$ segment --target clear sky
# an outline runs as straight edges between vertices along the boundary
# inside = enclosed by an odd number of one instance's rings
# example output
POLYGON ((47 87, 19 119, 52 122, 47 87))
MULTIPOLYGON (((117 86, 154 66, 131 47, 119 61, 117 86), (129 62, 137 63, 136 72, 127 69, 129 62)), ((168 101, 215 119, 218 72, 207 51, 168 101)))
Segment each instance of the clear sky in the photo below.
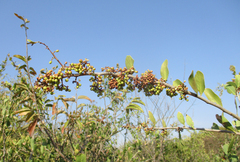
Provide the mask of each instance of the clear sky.
MULTIPOLYGON (((148 69, 153 70, 157 77, 160 78, 160 69, 162 62, 167 58, 169 62, 169 77, 173 80, 178 79, 182 80, 187 79, 193 69, 195 73, 198 69, 205 74, 206 87, 215 90, 219 83, 225 83, 231 80, 232 76, 229 70, 229 65, 235 65, 238 72, 240 68, 239 62, 240 48, 240 1, 234 0, 230 1, 216 0, 211 1, 203 0, 199 1, 159 0, 146 1, 140 0, 121 0, 70 1, 48 0, 36 1, 27 0, 23 1, 6 1, 2 0, 0 3, 0 60, 3 60, 8 53, 12 55, 17 54, 25 55, 24 31, 20 27, 21 21, 13 15, 16 13, 30 20, 28 33, 31 40, 44 42, 53 50, 59 49, 60 51, 56 56, 63 62, 76 62, 80 59, 89 58, 91 65, 96 67, 99 72, 101 67, 110 66, 115 66, 118 62, 121 67, 125 66, 125 57, 130 54, 135 60, 135 68, 141 73, 148 69)), ((221 111, 200 101, 196 101, 193 107, 189 110, 189 114, 197 127, 203 127, 210 128, 213 122, 218 122, 215 118, 216 113, 220 114, 221 111)), ((29 53, 32 57, 30 64, 38 73, 40 69, 47 67, 52 68, 48 63, 51 59, 51 54, 42 46, 36 45, 29 48, 29 53)), ((223 106, 229 110, 235 112, 232 96, 224 92, 223 98, 223 106)), ((97 100, 96 94, 90 91, 88 86, 87 79, 83 83, 82 89, 78 91, 78 95, 87 95, 91 98, 97 100)), ((183 113, 187 110, 194 98, 190 98, 189 103, 185 103, 178 109, 183 113)), ((8 72, 14 76, 14 70, 9 66, 8 72)), ((55 60, 52 65, 58 65, 55 60)), ((67 95, 74 96, 74 92, 67 95)))

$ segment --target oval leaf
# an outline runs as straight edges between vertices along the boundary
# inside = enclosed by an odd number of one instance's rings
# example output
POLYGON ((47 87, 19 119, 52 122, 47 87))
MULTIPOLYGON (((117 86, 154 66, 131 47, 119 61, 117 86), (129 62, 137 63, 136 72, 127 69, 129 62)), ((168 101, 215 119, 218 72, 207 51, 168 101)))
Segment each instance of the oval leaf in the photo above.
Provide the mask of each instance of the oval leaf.
POLYGON ((240 86, 240 75, 235 75, 235 82, 238 89, 240 86))
POLYGON ((219 126, 215 123, 213 123, 213 127, 212 125, 211 129, 215 129, 219 130, 219 126))
POLYGON ((162 79, 167 80, 168 78, 169 73, 168 66, 168 60, 166 59, 162 64, 161 68, 160 73, 162 77, 162 79))
POLYGON ((26 60, 24 56, 18 55, 13 55, 13 57, 15 57, 19 59, 20 59, 26 63, 26 60))
POLYGON ((235 132, 235 131, 230 122, 222 115, 221 116, 217 114, 216 113, 216 117, 219 122, 220 123, 228 130, 235 132))
POLYGON ((31 121, 35 116, 36 118, 36 113, 35 115, 34 111, 31 111, 31 112, 27 114, 27 116, 25 120, 27 122, 31 121))
POLYGON ((69 119, 64 125, 65 129, 68 125, 69 123, 69 119))
POLYGON ((229 144, 228 149, 228 153, 230 153, 233 147, 233 144, 235 140, 235 136, 232 136, 231 142, 229 144))
POLYGON ((223 116, 221 116, 222 120, 222 125, 227 129, 231 131, 235 132, 235 131, 230 122, 223 116))
POLYGON ((228 84, 236 88, 237 88, 237 85, 233 82, 227 82, 227 84, 228 84))
POLYGON ((227 83, 224 87, 227 91, 230 95, 231 94, 236 95, 236 88, 233 86, 228 84, 227 83))
POLYGON ((240 121, 237 120, 235 126, 239 133, 240 127, 240 121))
POLYGON ((175 79, 177 80, 173 81, 173 86, 177 87, 177 86, 182 84, 182 83, 179 79, 175 79))
POLYGON ((188 79, 190 85, 195 92, 196 93, 198 93, 198 90, 197 85, 194 78, 194 74, 193 71, 192 71, 188 79))
POLYGON ((125 65, 127 69, 131 69, 129 68, 133 67, 134 63, 134 59, 129 55, 127 55, 125 61, 125 65))
POLYGON ((86 162, 86 155, 84 154, 80 154, 82 155, 78 155, 76 158, 76 162, 86 162))
POLYGON ((162 118, 162 123, 163 127, 167 127, 167 126, 164 120, 162 118))
POLYGON ((197 86, 198 92, 199 90, 200 95, 202 95, 205 89, 205 82, 203 73, 201 71, 197 71, 194 80, 195 78, 195 81, 197 86))
POLYGON ((148 111, 150 120, 151 120, 154 126, 155 126, 156 122, 156 121, 152 113, 150 112, 152 111, 148 111))
POLYGON ((184 125, 185 127, 185 121, 184 117, 181 112, 178 112, 177 117, 180 123, 184 125))
POLYGON ((31 74, 35 76, 37 74, 35 70, 31 67, 29 69, 31 70, 30 73, 31 74))
POLYGON ((76 121, 80 130, 81 129, 83 128, 83 125, 81 121, 80 120, 76 120, 76 121))
POLYGON ((186 115, 186 121, 189 126, 193 128, 194 128, 194 124, 190 116, 186 115))
POLYGON ((222 106, 222 101, 221 100, 211 89, 207 88, 204 90, 204 93, 208 99, 212 102, 214 102, 219 105, 222 106))
POLYGON ((222 146, 223 150, 226 155, 228 155, 228 150, 229 144, 224 144, 226 145, 222 146))
POLYGON ((31 138, 30 141, 32 151, 33 149, 34 151, 34 138, 31 138))

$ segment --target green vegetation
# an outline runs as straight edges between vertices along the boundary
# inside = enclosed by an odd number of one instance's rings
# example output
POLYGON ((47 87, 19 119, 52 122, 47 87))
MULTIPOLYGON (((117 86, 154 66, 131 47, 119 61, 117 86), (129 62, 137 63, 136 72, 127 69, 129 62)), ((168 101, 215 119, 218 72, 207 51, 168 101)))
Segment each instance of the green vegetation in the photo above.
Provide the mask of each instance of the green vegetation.
MULTIPOLYGON (((0 153, 1 161, 75 161, 79 162, 90 161, 105 161, 109 162, 122 161, 201 161, 238 161, 239 153, 240 117, 224 108, 221 99, 210 89, 205 87, 205 81, 203 73, 199 71, 191 73, 188 80, 189 84, 195 93, 189 91, 184 81, 175 80, 172 85, 167 83, 169 71, 167 59, 163 62, 160 72, 162 78, 157 79, 152 71, 148 70, 140 76, 133 74, 138 73, 134 67, 134 59, 130 56, 126 57, 126 67, 122 68, 117 64, 116 68, 112 67, 102 68, 102 72, 97 72, 87 59, 81 59, 76 63, 62 64, 54 54, 57 50, 52 52, 46 44, 29 40, 26 33, 26 45, 43 44, 53 56, 51 63, 54 58, 62 67, 54 67, 50 70, 41 70, 39 75, 29 64, 31 58, 28 54, 28 45, 26 56, 17 55, 9 56, 1 64, 0 76, 1 80, 0 107, 0 153), (168 128, 169 118, 156 119, 151 111, 145 112, 143 108, 146 104, 137 96, 128 95, 135 90, 141 91, 147 96, 159 95, 162 91, 166 90, 166 96, 172 97, 180 95, 179 99, 188 101, 188 95, 197 98, 219 109, 224 113, 215 116, 223 127, 220 127, 214 122, 212 128, 197 132, 193 121, 189 115, 184 116, 178 111, 177 118, 182 127, 175 123, 168 128), (82 86, 78 77, 89 75, 91 84, 90 89, 105 101, 110 103, 103 108, 98 106, 87 96, 76 96, 69 98, 63 95, 55 96, 54 101, 48 98, 47 94, 54 95, 55 90, 70 92, 71 90, 68 85, 69 78, 75 78, 76 90, 82 86), (4 71, 8 60, 18 72, 17 79, 7 82, 4 78, 4 71), (124 141, 121 147, 117 147, 118 133, 124 133, 124 141), (225 112, 236 119, 232 124, 223 116, 225 112), (190 137, 182 137, 181 132, 185 129, 192 132, 190 137), (170 130, 176 130, 180 138, 170 138, 170 130), (15 58, 20 59, 24 65, 16 65, 15 58), (143 121, 141 117, 146 112, 149 118, 143 121), (162 127, 156 127, 159 120, 162 127), (89 104, 77 102, 84 100, 89 104), (131 135, 132 140, 126 140, 131 135), (202 97, 203 93, 207 98, 202 97)), ((236 75, 235 67, 231 66, 234 78, 231 82, 227 82, 224 88, 235 97, 236 112, 238 108, 237 102, 240 86, 240 75, 236 75)), ((29 21, 21 16, 14 14, 23 21, 22 26, 27 34, 29 21)))

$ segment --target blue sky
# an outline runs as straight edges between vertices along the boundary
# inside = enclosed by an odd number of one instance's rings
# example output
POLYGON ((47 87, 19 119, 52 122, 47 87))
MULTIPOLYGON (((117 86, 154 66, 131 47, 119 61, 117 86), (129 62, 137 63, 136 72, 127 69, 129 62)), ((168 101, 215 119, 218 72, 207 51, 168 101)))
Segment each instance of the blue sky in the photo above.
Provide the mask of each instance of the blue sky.
MULTIPOLYGON (((229 70, 229 65, 235 65, 238 72, 239 70, 240 40, 240 1, 235 0, 229 1, 217 0, 219 1, 208 1, 204 0, 200 1, 180 1, 174 0, 168 1, 162 0, 142 1, 144 0, 118 1, 109 0, 101 1, 48 1, 44 0, 40 1, 29 1, 31 0, 19 1, 14 1, 0 1, 0 60, 3 60, 8 53, 12 55, 17 54, 25 55, 24 31, 20 27, 21 21, 14 16, 14 12, 30 20, 28 35, 31 40, 44 42, 53 50, 59 49, 61 51, 56 55, 60 61, 76 62, 80 59, 89 58, 91 65, 96 67, 99 72, 101 67, 110 66, 115 66, 118 62, 122 68, 125 64, 125 57, 130 54, 135 60, 135 68, 141 73, 148 69, 153 70, 157 77, 160 78, 160 68, 162 63, 166 58, 169 62, 169 78, 174 79, 186 80, 193 69, 195 73, 198 69, 205 74, 206 87, 215 90, 219 83, 225 83, 231 80, 232 76, 229 70)), ((215 118, 215 114, 220 114, 221 111, 200 101, 196 101, 188 113, 193 119, 197 127, 203 127, 210 128, 213 122, 217 122, 215 118)), ((45 67, 50 68, 52 67, 47 63, 52 59, 50 54, 42 45, 36 45, 29 48, 29 53, 32 57, 30 64, 37 71, 45 67)), ((87 76, 83 79, 83 87, 78 91, 78 95, 86 95, 93 99, 97 100, 97 95, 89 90, 87 76)), ((223 106, 229 110, 235 112, 232 96, 224 92, 223 98, 223 106)), ((189 103, 185 103, 178 109, 183 113, 187 110, 194 98, 190 98, 189 103)), ((14 69, 9 67, 7 72, 14 76, 14 69)), ((55 60, 52 65, 58 65, 55 60)), ((74 92, 67 94, 73 96, 74 92)))

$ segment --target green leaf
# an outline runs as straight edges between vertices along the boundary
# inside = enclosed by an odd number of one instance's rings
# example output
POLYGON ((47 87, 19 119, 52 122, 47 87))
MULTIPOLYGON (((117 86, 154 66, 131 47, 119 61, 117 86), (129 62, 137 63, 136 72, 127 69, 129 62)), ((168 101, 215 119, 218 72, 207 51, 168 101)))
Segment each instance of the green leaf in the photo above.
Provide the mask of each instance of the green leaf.
POLYGON ((83 125, 81 121, 80 120, 76 120, 77 123, 79 127, 79 129, 82 129, 83 127, 83 125))
POLYGON ((19 59, 20 59, 26 63, 26 60, 24 56, 18 55, 13 55, 13 57, 15 57, 19 59))
POLYGON ((128 160, 131 160, 133 156, 132 152, 130 151, 128 151, 128 160))
POLYGON ((27 73, 26 65, 24 64, 25 65, 22 65, 18 68, 20 69, 24 69, 27 73))
POLYGON ((195 92, 196 93, 198 93, 198 90, 197 85, 194 78, 194 74, 193 71, 192 71, 188 79, 190 85, 195 92))
POLYGON ((228 155, 228 150, 229 144, 226 144, 222 147, 225 154, 228 155))
POLYGON ((219 126, 215 123, 213 123, 213 127, 212 125, 211 129, 215 129, 219 130, 219 126))
POLYGON ((212 102, 214 102, 219 105, 222 106, 222 102, 221 99, 211 90, 212 89, 206 88, 204 92, 204 93, 208 99, 209 100, 212 102))
POLYGON ((28 113, 26 118, 25 121, 28 122, 32 120, 36 115, 34 112, 35 111, 32 111, 28 113))
POLYGON ((162 123, 163 127, 167 127, 166 123, 165 123, 164 119, 162 119, 162 123))
POLYGON ((78 155, 76 158, 76 162, 86 162, 86 155, 84 154, 80 154, 82 155, 78 155))
POLYGON ((230 95, 231 94, 236 95, 236 88, 233 86, 228 84, 227 83, 224 87, 227 91, 230 95))
POLYGON ((227 82, 226 84, 230 85, 236 88, 237 88, 237 85, 233 82, 227 82))
POLYGON ((230 161, 231 162, 238 162, 238 156, 235 154, 230 154, 228 157, 228 158, 230 161))
POLYGON ((79 108, 87 105, 83 103, 80 104, 76 107, 79 108))
POLYGON ((232 136, 231 141, 229 144, 228 151, 228 153, 230 153, 233 147, 233 144, 235 140, 235 138, 236 137, 232 136))
POLYGON ((128 109, 135 110, 141 110, 139 111, 144 112, 140 106, 136 104, 129 104, 126 108, 126 110, 130 110, 128 109))
POLYGON ((41 145, 41 150, 40 148, 41 154, 44 152, 44 147, 45 146, 41 145))
POLYGON ((217 113, 216 116, 216 117, 219 122, 228 130, 235 132, 235 131, 231 124, 223 115, 221 116, 220 117, 217 113))
POLYGON ((222 125, 227 129, 231 131, 235 132, 235 131, 230 122, 223 116, 222 117, 222 125))
POLYGON ((197 71, 194 80, 195 78, 195 80, 197 87, 198 90, 199 92, 201 96, 203 92, 204 92, 205 88, 205 82, 203 73, 201 71, 197 71))
POLYGON ((236 120, 232 121, 232 125, 235 126, 236 126, 236 121, 234 121, 236 120))
POLYGON ((30 143, 31 145, 31 149, 34 150, 34 138, 31 138, 30 143))
POLYGON ((45 107, 52 107, 54 105, 52 104, 46 104, 45 107))
POLYGON ((29 69, 31 70, 30 73, 31 74, 35 76, 37 74, 35 70, 31 67, 29 69))
POLYGON ((194 124, 190 116, 186 115, 186 121, 189 126, 193 128, 194 128, 194 124))
POLYGON ((238 89, 240 86, 240 75, 235 75, 235 82, 238 89))
POLYGON ((69 122, 69 120, 66 120, 68 121, 64 124, 64 128, 66 128, 68 126, 69 122))
POLYGON ((237 120, 235 123, 235 126, 239 133, 240 129, 240 121, 237 120))
POLYGON ((13 114, 19 114, 17 113, 28 112, 32 110, 28 108, 24 108, 20 110, 14 112, 13 114))
POLYGON ((31 60, 31 56, 28 56, 28 59, 26 60, 30 61, 31 60))
POLYGON ((177 87, 177 86, 182 84, 182 83, 179 79, 175 79, 177 80, 173 81, 173 86, 177 87))
POLYGON ((125 61, 126 68, 129 69, 132 67, 133 67, 134 63, 134 59, 129 55, 127 55, 125 61))
POLYGON ((150 120, 151 120, 154 126, 156 125, 156 121, 151 111, 148 111, 150 120))
POLYGON ((168 78, 169 73, 168 66, 168 60, 167 59, 162 63, 160 73, 162 77, 162 79, 167 80, 168 78))
POLYGON ((133 98, 134 99, 130 102, 134 103, 138 103, 141 104, 145 106, 145 103, 142 101, 141 101, 139 97, 137 97, 133 98))
POLYGON ((2 108, 2 116, 5 117, 6 107, 4 105, 2 108))
POLYGON ((185 127, 185 121, 184 117, 181 112, 178 112, 177 117, 180 123, 184 125, 185 127))

